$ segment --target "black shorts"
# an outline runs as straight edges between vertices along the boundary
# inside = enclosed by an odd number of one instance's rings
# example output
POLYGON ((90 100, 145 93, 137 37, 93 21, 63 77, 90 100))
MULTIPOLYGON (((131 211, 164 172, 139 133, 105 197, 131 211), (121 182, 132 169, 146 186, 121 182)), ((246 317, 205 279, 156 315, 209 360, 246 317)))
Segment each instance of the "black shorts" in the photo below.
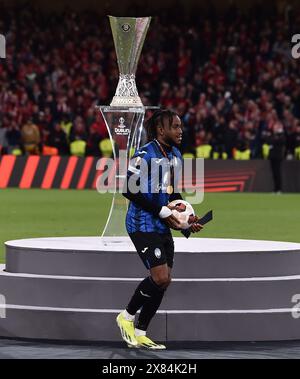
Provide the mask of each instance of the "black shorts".
POLYGON ((168 267, 172 268, 174 259, 174 242, 171 233, 166 233, 162 234, 155 232, 138 232, 132 233, 128 233, 139 255, 147 269, 162 265, 167 263, 168 267))

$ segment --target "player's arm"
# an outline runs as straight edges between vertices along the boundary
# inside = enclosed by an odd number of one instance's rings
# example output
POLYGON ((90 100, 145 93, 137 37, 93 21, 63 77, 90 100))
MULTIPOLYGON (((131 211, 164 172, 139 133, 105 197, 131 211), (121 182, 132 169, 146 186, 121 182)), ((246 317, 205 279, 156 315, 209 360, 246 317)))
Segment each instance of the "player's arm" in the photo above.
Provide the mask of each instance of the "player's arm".
POLYGON ((140 191, 136 193, 132 193, 129 189, 127 184, 123 190, 123 196, 127 198, 128 200, 133 202, 135 203, 146 211, 158 217, 162 207, 158 206, 157 204, 153 202, 148 200, 140 191))
POLYGON ((171 202, 175 200, 183 200, 183 199, 182 195, 178 192, 173 192, 170 196, 170 197, 169 201, 171 202))
MULTIPOLYGON (((194 233, 201 231, 202 228, 203 230, 203 226, 202 225, 197 223, 199 219, 199 217, 198 216, 194 216, 194 220, 192 226, 191 224, 190 230, 193 234, 194 233)), ((170 202, 174 201, 175 200, 183 200, 183 198, 181 194, 176 190, 170 195, 170 202)), ((179 209, 178 209, 179 211, 181 210, 179 209)))
MULTIPOLYGON (((203 227, 202 225, 198 224, 197 223, 198 219, 199 221, 199 217, 198 216, 194 216, 194 219, 193 223, 190 228, 190 231, 193 233, 200 232, 203 227)), ((179 190, 175 190, 170 196, 170 202, 174 201, 175 200, 183 200, 183 199, 182 195, 177 191, 179 190)), ((178 209, 179 211, 181 210, 179 209, 178 209)), ((172 209, 171 207, 170 209, 172 209)))
POLYGON ((145 197, 141 192, 135 193, 130 192, 128 188, 123 190, 123 196, 129 200, 135 203, 143 209, 148 212, 159 218, 163 219, 167 226, 173 229, 179 229, 180 224, 177 219, 173 216, 171 209, 166 206, 161 207, 145 198, 145 197))
POLYGON ((203 225, 199 224, 198 222, 200 218, 198 216, 194 216, 194 220, 192 225, 190 226, 189 230, 193 233, 199 232, 203 229, 203 225))
MULTIPOLYGON (((194 218, 193 222, 190 227, 189 230, 193 233, 199 232, 203 229, 203 225, 199 224, 198 222, 200 218, 199 217, 195 215, 194 218)), ((181 197, 180 193, 176 193, 177 196, 170 196, 170 202, 174 201, 175 200, 183 200, 182 195, 181 197)), ((176 210, 180 211, 180 205, 178 205, 175 207, 168 206, 171 210, 174 209, 178 209, 176 210)), ((183 206, 184 208, 184 205, 183 206)))

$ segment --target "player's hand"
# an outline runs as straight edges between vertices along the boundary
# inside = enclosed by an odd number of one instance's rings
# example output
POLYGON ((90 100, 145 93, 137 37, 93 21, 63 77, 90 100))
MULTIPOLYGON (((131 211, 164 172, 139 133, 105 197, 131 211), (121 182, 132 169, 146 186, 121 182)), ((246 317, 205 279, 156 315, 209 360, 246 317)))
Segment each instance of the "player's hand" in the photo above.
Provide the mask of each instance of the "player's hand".
POLYGON ((180 230, 180 222, 176 219, 177 218, 173 215, 168 216, 170 217, 164 218, 164 220, 167 226, 171 228, 172 229, 176 230, 180 230))
POLYGON ((185 211, 185 207, 186 208, 184 204, 182 203, 180 204, 179 204, 175 206, 167 205, 168 208, 172 210, 177 210, 179 212, 185 211))
POLYGON ((193 224, 191 225, 190 230, 192 233, 196 233, 201 231, 203 229, 203 225, 202 225, 198 223, 197 223, 199 219, 199 217, 198 216, 194 216, 193 224))

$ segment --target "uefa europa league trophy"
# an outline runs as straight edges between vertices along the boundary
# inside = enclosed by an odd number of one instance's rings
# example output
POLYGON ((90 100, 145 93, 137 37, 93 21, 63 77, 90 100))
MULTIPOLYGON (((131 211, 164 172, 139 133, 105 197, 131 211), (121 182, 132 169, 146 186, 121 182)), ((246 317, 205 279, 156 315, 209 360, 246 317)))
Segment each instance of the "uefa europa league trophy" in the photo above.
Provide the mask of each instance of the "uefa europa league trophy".
POLYGON ((112 145, 114 166, 113 179, 113 194, 113 199, 108 219, 101 237, 123 236, 127 235, 125 227, 125 216, 127 209, 127 201, 122 195, 122 190, 126 176, 128 159, 133 155, 134 151, 140 147, 143 140, 143 123, 146 109, 143 105, 137 91, 135 76, 138 62, 151 19, 150 17, 141 18, 115 17, 109 16, 117 57, 120 75, 116 92, 110 106, 101 106, 97 107, 100 111, 106 124, 112 145))

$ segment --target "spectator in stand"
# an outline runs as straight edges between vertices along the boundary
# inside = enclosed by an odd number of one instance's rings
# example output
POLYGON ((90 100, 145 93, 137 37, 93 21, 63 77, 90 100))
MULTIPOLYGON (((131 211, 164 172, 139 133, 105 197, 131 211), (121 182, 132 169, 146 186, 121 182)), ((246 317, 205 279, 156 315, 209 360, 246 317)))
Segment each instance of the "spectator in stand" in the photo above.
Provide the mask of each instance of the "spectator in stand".
POLYGON ((300 123, 299 121, 295 127, 295 130, 292 135, 292 143, 291 150, 296 159, 300 160, 300 123))
POLYGON ((97 156, 101 155, 101 152, 99 147, 100 141, 104 139, 109 138, 106 126, 104 121, 100 113, 98 113, 95 122, 90 126, 89 131, 89 135, 87 143, 87 153, 88 155, 97 156))
POLYGON ((77 116, 75 119, 74 124, 71 130, 69 139, 71 143, 72 142, 76 140, 80 140, 87 141, 87 137, 88 137, 84 121, 82 117, 81 116, 77 116))
MULTIPOLYGON (((238 144, 238 133, 237 126, 235 121, 230 121, 228 125, 229 126, 225 126, 224 131, 224 140, 225 150, 228 159, 232 159, 234 155, 234 150, 237 148, 238 144)), ((222 122, 224 126, 225 120, 223 118, 222 122)))
POLYGON ((59 155, 68 155, 69 153, 69 147, 66 135, 62 128, 61 124, 58 122, 56 122, 53 129, 49 135, 48 138, 47 142, 47 146, 54 147, 58 149, 59 155))
POLYGON ((284 132, 283 125, 280 121, 276 121, 272 126, 268 137, 267 137, 265 142, 269 145, 270 149, 269 156, 270 161, 273 175, 274 185, 274 192, 280 193, 282 189, 281 184, 281 168, 282 160, 284 159, 286 151, 286 138, 284 132))
POLYGON ((16 149, 20 151, 22 144, 21 137, 21 133, 17 124, 14 120, 11 120, 10 124, 7 129, 5 134, 7 145, 7 152, 8 154, 12 154, 16 149))
POLYGON ((27 123, 22 127, 21 132, 21 138, 23 149, 26 154, 36 155, 40 154, 40 144, 41 140, 40 133, 38 126, 33 123, 31 119, 29 119, 27 123))

